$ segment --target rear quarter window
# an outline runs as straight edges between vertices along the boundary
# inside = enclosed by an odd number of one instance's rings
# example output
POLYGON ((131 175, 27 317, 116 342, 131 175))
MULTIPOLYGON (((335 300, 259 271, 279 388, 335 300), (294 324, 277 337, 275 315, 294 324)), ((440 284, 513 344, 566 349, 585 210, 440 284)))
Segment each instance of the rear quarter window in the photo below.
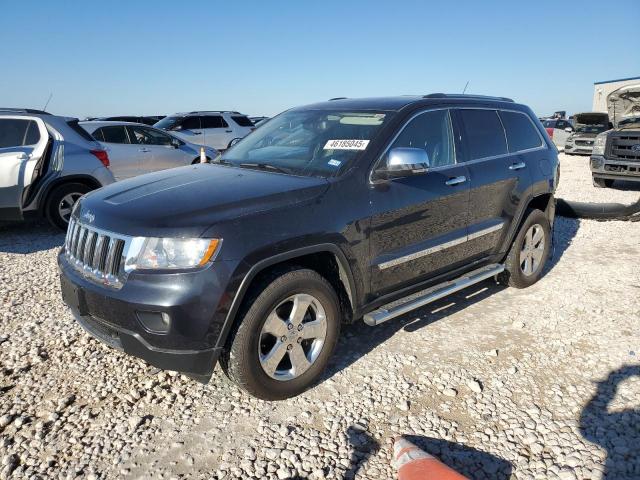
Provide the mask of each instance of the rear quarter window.
POLYGON ((237 124, 242 127, 253 127, 254 125, 253 123, 248 117, 244 116, 231 116, 232 120, 237 124))
POLYGON ((507 153, 507 147, 504 129, 496 111, 494 110, 470 109, 461 109, 460 114, 464 127, 466 143, 469 153, 469 160, 473 160, 505 154, 507 153))
POLYGON ((539 147, 543 144, 538 132, 531 121, 528 116, 523 113, 504 111, 500 111, 499 113, 502 120, 507 137, 508 147, 510 153, 539 147))
POLYGON ((67 124, 70 128, 84 139, 88 141, 95 141, 94 137, 90 134, 83 128, 79 125, 78 120, 69 120, 71 121, 67 121, 67 124))

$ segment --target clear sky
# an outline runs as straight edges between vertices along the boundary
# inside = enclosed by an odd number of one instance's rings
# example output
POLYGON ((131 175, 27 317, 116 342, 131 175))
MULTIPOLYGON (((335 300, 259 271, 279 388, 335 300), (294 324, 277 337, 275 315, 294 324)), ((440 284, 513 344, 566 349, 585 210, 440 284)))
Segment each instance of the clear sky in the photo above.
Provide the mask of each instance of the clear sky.
POLYGON ((0 45, 0 106, 42 108, 50 93, 54 94, 48 108, 52 113, 76 116, 128 114, 163 114, 196 109, 235 109, 251 115, 273 115, 289 107, 339 96, 353 97, 461 92, 469 79, 468 93, 508 96, 529 105, 540 115, 563 109, 571 112, 591 110, 594 81, 640 76, 637 29, 640 24, 640 0, 600 1, 454 1, 438 2, 398 0, 382 1, 157 1, 24 1, 1 0, 0 45))

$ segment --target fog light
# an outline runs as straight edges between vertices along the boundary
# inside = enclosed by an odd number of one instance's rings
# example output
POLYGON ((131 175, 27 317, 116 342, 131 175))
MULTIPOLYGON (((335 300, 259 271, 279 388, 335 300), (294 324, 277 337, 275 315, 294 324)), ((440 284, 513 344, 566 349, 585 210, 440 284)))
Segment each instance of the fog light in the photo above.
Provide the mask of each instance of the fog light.
POLYGON ((591 157, 591 168, 595 170, 597 170, 602 169, 602 168, 604 164, 604 159, 600 157, 591 157))
POLYGON ((170 327, 170 319, 169 315, 163 312, 144 312, 138 311, 136 313, 138 320, 145 329, 151 333, 164 334, 168 332, 170 327))

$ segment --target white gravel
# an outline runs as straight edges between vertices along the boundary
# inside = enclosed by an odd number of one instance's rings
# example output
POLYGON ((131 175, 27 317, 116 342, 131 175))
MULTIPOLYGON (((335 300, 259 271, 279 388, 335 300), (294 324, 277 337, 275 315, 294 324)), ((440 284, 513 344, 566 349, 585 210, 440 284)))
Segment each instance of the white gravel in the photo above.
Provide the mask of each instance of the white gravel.
MULTIPOLYGON (((289 401, 269 403, 252 399, 230 384, 218 370, 209 385, 202 385, 180 375, 160 372, 141 361, 111 350, 86 335, 74 322, 61 302, 54 256, 64 237, 39 224, 4 227, 0 231, 0 478, 331 478, 394 479, 390 464, 392 437, 401 432, 471 478, 566 479, 640 479, 640 234, 640 224, 557 219, 555 257, 544 279, 527 290, 504 289, 488 281, 398 320, 373 328, 361 323, 345 328, 326 379, 309 392, 289 401)), ((564 157, 561 193, 574 199, 595 198, 589 179, 571 177, 589 170, 565 166, 586 164, 586 157, 564 157)), ((622 190, 596 194, 633 197, 639 193, 622 190)))

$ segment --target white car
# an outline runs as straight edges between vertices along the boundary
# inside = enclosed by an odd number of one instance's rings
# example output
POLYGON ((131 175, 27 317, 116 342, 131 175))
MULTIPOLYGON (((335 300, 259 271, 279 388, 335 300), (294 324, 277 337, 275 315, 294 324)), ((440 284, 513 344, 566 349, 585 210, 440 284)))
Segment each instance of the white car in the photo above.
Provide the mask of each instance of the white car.
POLYGON ((165 117, 153 126, 168 131, 185 141, 199 145, 205 145, 220 150, 226 150, 234 140, 242 138, 255 129, 253 122, 246 116, 234 111, 195 111, 186 113, 178 113, 165 117))
MULTIPOLYGON (((109 156, 110 162, 110 168, 117 180, 129 178, 142 174, 191 164, 200 162, 200 146, 189 143, 161 130, 146 125, 128 122, 106 121, 89 121, 79 123, 90 135, 103 145, 109 156)), ((208 160, 215 158, 218 153, 215 149, 205 146, 205 153, 208 160)))
POLYGON ((564 150, 565 145, 567 140, 575 130, 572 124, 568 120, 562 119, 544 119, 542 123, 550 138, 559 150, 564 150))

